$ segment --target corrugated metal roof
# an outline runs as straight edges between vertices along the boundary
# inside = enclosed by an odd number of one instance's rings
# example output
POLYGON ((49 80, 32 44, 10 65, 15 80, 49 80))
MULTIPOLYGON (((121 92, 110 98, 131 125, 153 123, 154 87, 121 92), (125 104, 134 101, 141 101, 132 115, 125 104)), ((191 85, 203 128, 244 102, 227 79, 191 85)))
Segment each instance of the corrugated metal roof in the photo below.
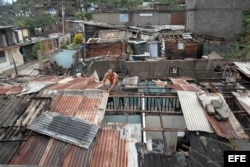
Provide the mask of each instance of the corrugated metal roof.
POLYGON ((180 79, 170 78, 170 80, 171 80, 173 84, 182 85, 180 84, 184 85, 188 85, 189 84, 185 79, 181 79, 180 77, 180 79))
POLYGON ((14 86, 5 93, 8 95, 14 95, 19 94, 22 90, 23 89, 22 86, 14 86))
POLYGON ((9 86, 0 86, 0 95, 6 94, 6 92, 7 92, 12 88, 9 86))
POLYGON ((135 136, 141 135, 140 128, 141 124, 132 125, 134 124, 111 124, 109 125, 105 125, 104 129, 101 129, 97 137, 97 139, 95 147, 93 151, 93 153, 90 165, 92 167, 108 167, 112 166, 117 167, 136 167, 138 166, 137 153, 135 145, 135 143, 137 140, 135 136))
POLYGON ((100 42, 111 42, 125 40, 126 35, 126 31, 116 30, 99 30, 98 33, 98 37, 101 39, 100 42))
POLYGON ((199 92, 200 90, 193 85, 190 84, 186 85, 181 84, 180 86, 183 90, 188 91, 195 92, 199 92))
POLYGON ((239 103, 250 116, 250 96, 247 94, 240 94, 236 92, 232 92, 232 93, 236 98, 239 103))
POLYGON ((43 113, 36 118, 31 124, 28 128, 37 132, 53 137, 66 142, 74 144, 81 147, 86 148, 88 149, 94 138, 99 128, 97 126, 93 125, 92 125, 88 122, 77 118, 66 116, 61 115, 61 114, 49 112, 45 112, 47 113, 43 113))
POLYGON ((177 91, 181 106, 182 110, 188 130, 191 131, 202 131, 210 133, 214 132, 213 131, 207 119, 204 111, 202 107, 199 102, 195 92, 177 91))
POLYGON ((75 116, 83 120, 86 120, 96 125, 100 125, 103 119, 108 99, 108 95, 109 94, 104 91, 98 90, 85 90, 81 91, 53 91, 53 93, 55 93, 51 106, 51 111, 70 116, 75 116))
POLYGON ((216 134, 222 137, 229 139, 249 139, 248 135, 245 133, 242 127, 231 111, 226 102, 222 94, 218 93, 213 93, 215 94, 210 94, 210 96, 216 96, 220 98, 225 106, 226 107, 229 114, 229 116, 228 120, 221 121, 217 121, 215 117, 213 116, 208 116, 207 114, 207 117, 216 134))
POLYGON ((250 77, 250 62, 234 62, 234 63, 239 69, 239 70, 249 77, 250 77))
POLYGON ((123 167, 127 167, 128 163, 128 159, 126 150, 127 144, 126 140, 125 139, 121 139, 119 130, 106 129, 102 129, 98 135, 98 139, 97 139, 95 147, 93 151, 92 157, 90 165, 92 167, 101 167, 99 166, 105 167, 116 166, 123 167))
POLYGON ((92 149, 88 150, 77 146, 60 141, 56 139, 50 138, 46 136, 40 135, 32 135, 32 136, 28 138, 28 140, 22 143, 18 152, 15 153, 9 164, 24 165, 31 165, 48 166, 77 167, 89 167, 91 157, 92 153, 92 149))
POLYGON ((75 78, 71 77, 64 78, 58 81, 58 83, 54 85, 47 88, 46 90, 63 90, 67 89, 74 90, 93 89, 97 88, 102 85, 101 84, 99 81, 98 75, 97 77, 93 76, 92 76, 88 78, 84 77, 75 78))

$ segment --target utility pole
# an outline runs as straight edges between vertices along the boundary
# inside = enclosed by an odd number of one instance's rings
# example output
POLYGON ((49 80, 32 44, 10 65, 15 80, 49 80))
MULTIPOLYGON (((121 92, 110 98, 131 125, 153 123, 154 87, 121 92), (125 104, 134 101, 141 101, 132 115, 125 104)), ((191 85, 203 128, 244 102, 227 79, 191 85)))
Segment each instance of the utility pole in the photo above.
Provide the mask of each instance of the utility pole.
POLYGON ((64 6, 62 4, 62 25, 63 37, 65 33, 64 30, 64 6))

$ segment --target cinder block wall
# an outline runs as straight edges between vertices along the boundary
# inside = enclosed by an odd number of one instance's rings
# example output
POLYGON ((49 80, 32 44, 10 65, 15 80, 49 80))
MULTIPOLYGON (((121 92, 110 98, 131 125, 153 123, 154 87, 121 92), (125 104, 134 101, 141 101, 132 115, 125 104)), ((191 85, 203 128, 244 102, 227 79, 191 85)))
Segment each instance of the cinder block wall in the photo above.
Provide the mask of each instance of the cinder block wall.
POLYGON ((93 13, 93 20, 97 22, 103 22, 113 24, 130 26, 133 25, 145 25, 149 24, 154 25, 170 25, 172 24, 183 25, 185 24, 184 19, 185 21, 185 11, 163 11, 159 12, 149 11, 142 11, 128 12, 124 11, 123 13, 121 12, 115 12, 97 13, 93 13), (128 18, 127 22, 121 22, 120 18, 120 14, 128 14, 128 18))
POLYGON ((242 11, 246 9, 250 9, 250 0, 186 0, 186 7, 187 11, 186 16, 186 30, 192 32, 197 35, 205 35, 230 39, 239 37, 239 36, 243 31, 242 21, 243 17, 242 11))
POLYGON ((223 65, 232 63, 236 61, 241 61, 245 62, 247 60, 225 59, 220 59, 216 60, 165 60, 156 62, 136 61, 138 62, 124 61, 95 61, 91 67, 89 74, 92 74, 96 70, 101 79, 106 71, 110 68, 115 69, 113 70, 122 69, 128 72, 128 76, 138 76, 141 78, 166 78, 170 77, 169 72, 169 67, 179 67, 179 77, 192 77, 197 79, 201 79, 208 78, 218 79, 222 77, 222 73, 215 73, 214 70, 217 65, 223 66, 223 65))

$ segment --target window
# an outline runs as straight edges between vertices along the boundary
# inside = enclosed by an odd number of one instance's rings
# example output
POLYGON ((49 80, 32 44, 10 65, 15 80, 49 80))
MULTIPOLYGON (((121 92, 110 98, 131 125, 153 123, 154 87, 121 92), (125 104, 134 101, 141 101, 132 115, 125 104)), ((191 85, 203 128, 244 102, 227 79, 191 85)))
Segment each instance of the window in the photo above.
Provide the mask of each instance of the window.
POLYGON ((6 59, 4 51, 0 51, 0 63, 6 62, 6 59))

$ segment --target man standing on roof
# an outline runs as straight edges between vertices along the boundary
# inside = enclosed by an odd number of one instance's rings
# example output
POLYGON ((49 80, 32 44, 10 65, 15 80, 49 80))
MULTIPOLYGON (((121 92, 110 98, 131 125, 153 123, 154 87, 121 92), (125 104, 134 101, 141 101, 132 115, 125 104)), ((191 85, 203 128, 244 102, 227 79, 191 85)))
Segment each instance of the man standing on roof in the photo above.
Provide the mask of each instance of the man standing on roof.
POLYGON ((105 74, 102 81, 104 85, 106 82, 106 81, 110 81, 110 85, 112 86, 108 89, 109 94, 115 86, 118 85, 119 81, 118 78, 118 74, 111 69, 109 69, 105 74))

